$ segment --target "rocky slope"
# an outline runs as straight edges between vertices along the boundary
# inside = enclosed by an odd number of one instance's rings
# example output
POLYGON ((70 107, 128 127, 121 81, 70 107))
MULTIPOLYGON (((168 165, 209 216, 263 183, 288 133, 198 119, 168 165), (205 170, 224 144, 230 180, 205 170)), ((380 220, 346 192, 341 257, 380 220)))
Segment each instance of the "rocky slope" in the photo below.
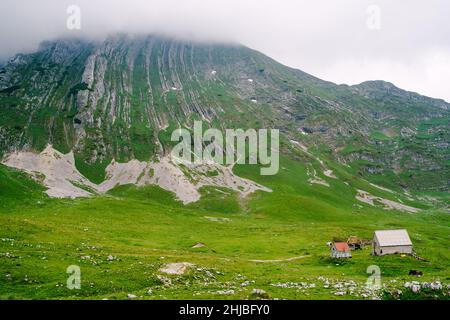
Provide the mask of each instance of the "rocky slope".
POLYGON ((198 190, 205 186, 223 187, 233 190, 241 196, 245 196, 258 190, 271 192, 271 190, 246 179, 235 176, 230 168, 214 164, 193 164, 188 167, 181 167, 172 162, 170 157, 165 157, 156 162, 147 162, 132 160, 126 163, 118 163, 114 161, 106 168, 106 179, 99 185, 93 183, 87 179, 76 169, 73 152, 62 154, 49 145, 39 154, 31 152, 18 152, 9 154, 2 162, 7 166, 25 171, 41 182, 49 189, 45 192, 51 197, 67 198, 87 197, 97 193, 104 193, 118 186, 130 184, 138 186, 157 185, 166 190, 174 193, 178 199, 185 204, 198 201, 201 195, 198 190))
POLYGON ((402 90, 387 82, 373 81, 354 86, 338 85, 318 79, 301 71, 286 67, 262 54, 243 46, 195 43, 180 41, 152 36, 140 37, 117 35, 98 43, 71 39, 44 43, 36 53, 16 56, 0 69, 0 154, 4 157, 17 151, 27 151, 39 154, 50 144, 63 155, 73 152, 73 160, 77 170, 93 184, 99 185, 107 179, 112 165, 135 160, 140 163, 156 163, 167 155, 171 148, 170 135, 176 127, 192 128, 193 120, 202 120, 213 128, 279 128, 282 134, 282 152, 292 157, 291 140, 304 145, 308 152, 303 160, 333 163, 354 174, 378 181, 385 179, 387 185, 406 189, 449 190, 450 164, 449 144, 450 138, 450 103, 402 90))

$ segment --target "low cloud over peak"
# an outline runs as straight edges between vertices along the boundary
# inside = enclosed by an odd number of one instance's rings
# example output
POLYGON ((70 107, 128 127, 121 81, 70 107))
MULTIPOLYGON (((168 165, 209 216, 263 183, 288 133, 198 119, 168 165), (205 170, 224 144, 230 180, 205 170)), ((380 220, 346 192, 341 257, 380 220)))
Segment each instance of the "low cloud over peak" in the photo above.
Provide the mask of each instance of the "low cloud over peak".
POLYGON ((422 1, 418 0, 399 1, 383 0, 323 0, 313 1, 291 0, 278 1, 272 0, 186 0, 182 1, 168 0, 130 0, 126 1, 114 0, 79 1, 51 0, 28 1, 24 0, 1 0, 0 5, 0 59, 5 59, 19 52, 27 52, 35 50, 41 41, 73 36, 100 39, 109 34, 121 32, 135 34, 157 33, 175 37, 203 41, 238 42, 260 51, 287 65, 301 69, 318 77, 338 83, 353 84, 372 79, 381 79, 392 82, 402 88, 450 101, 450 91, 447 86, 450 81, 450 25, 447 14, 450 10, 450 3, 445 0, 422 1), (67 10, 72 4, 80 8, 80 30, 69 30, 66 23, 70 15, 67 10))

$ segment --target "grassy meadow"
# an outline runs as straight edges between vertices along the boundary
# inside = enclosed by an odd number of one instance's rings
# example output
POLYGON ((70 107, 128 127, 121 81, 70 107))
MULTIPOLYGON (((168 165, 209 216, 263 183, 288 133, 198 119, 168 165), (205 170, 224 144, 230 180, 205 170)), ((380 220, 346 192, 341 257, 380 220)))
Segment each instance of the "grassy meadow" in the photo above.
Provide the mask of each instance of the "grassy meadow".
POLYGON ((272 193, 257 192, 244 200, 226 189, 204 188, 200 202, 185 206, 175 200, 172 194, 153 186, 138 189, 132 186, 120 186, 105 195, 84 199, 49 199, 42 193, 45 189, 19 172, 0 166, 0 299, 127 299, 131 293, 138 299, 251 299, 252 289, 263 289, 273 299, 354 299, 393 298, 397 289, 403 290, 399 298, 407 299, 448 298, 450 217, 442 208, 450 201, 448 195, 433 194, 439 201, 434 204, 409 200, 399 193, 394 194, 372 187, 368 182, 338 168, 332 168, 341 179, 331 179, 319 174, 331 187, 308 183, 306 165, 283 157, 279 174, 274 176, 260 176, 256 166, 238 166, 234 170, 237 174, 254 180, 272 189, 272 193), (353 251, 353 259, 330 259, 327 243, 335 238, 346 239, 352 235, 367 239, 372 239, 374 230, 407 228, 417 253, 428 261, 420 261, 408 256, 395 255, 380 257, 371 257, 371 248, 353 251), (421 208, 422 212, 411 214, 367 205, 354 200, 358 187, 376 195, 421 208), (406 281, 437 281, 444 283, 444 291, 413 294, 403 286, 406 281), (380 267, 383 289, 374 293, 363 289, 368 277, 367 268, 372 265, 380 267), (182 275, 167 275, 159 271, 166 263, 187 262, 196 265, 182 275), (78 265, 81 271, 81 289, 70 290, 65 286, 69 275, 65 272, 69 265, 78 265), (411 269, 423 271, 423 278, 407 275, 411 269), (192 248, 196 243, 204 243, 204 247, 192 248))

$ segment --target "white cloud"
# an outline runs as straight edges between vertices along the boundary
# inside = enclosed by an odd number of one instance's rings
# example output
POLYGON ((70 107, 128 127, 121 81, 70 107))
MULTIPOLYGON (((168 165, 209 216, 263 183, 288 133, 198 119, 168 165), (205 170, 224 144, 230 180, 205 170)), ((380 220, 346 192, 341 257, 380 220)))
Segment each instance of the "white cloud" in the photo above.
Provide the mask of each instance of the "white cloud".
POLYGON ((450 79, 450 52, 445 52, 438 50, 425 53, 412 62, 408 62, 399 60, 392 60, 371 58, 371 59, 366 58, 349 60, 344 59, 336 61, 330 66, 324 69, 318 68, 314 74, 320 78, 327 79, 337 83, 356 84, 368 80, 375 80, 382 79, 390 81, 400 88, 411 91, 415 91, 427 96, 436 97, 441 97, 450 102, 450 91, 448 82, 450 79))
POLYGON ((239 42, 261 51, 285 64, 296 67, 319 77, 339 83, 356 83, 371 79, 380 79, 392 82, 403 88, 450 101, 450 91, 445 84, 450 82, 449 62, 450 58, 450 24, 448 17, 450 2, 446 0, 318 0, 312 1, 298 0, 96 0, 1 0, 0 5, 0 59, 21 51, 29 51, 35 49, 40 41, 70 35, 94 37, 101 37, 114 32, 164 33, 199 40, 210 40, 239 42), (67 7, 73 4, 80 6, 82 13, 82 29, 78 32, 66 30, 67 7), (380 7, 380 30, 372 30, 367 27, 367 8, 372 5, 380 7))

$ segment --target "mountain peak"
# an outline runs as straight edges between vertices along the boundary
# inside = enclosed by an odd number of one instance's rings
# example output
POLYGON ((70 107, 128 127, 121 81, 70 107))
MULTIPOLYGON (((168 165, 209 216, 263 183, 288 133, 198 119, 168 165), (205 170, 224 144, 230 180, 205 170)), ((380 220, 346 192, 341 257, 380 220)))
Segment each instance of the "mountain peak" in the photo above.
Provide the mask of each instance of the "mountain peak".
MULTIPOLYGON (((449 130, 440 124, 449 117, 449 107, 445 102, 402 90, 385 81, 368 81, 355 86, 339 86, 285 66, 258 52, 240 45, 194 42, 158 36, 139 36, 115 35, 103 41, 88 41, 77 39, 64 39, 43 44, 36 53, 21 55, 0 69, 0 155, 19 150, 42 151, 48 144, 65 154, 73 150, 77 168, 87 177, 99 184, 105 179, 105 170, 114 158, 119 162, 127 162, 131 160, 150 161, 169 153, 174 143, 170 141, 171 132, 177 128, 191 128, 194 120, 203 120, 206 126, 223 130, 227 128, 280 128, 283 140, 307 140, 303 143, 316 148, 325 144, 330 151, 326 156, 340 164, 363 158, 371 163, 359 168, 361 174, 383 173, 394 169, 400 172, 417 171, 417 163, 428 163, 432 170, 426 173, 435 178, 437 187, 443 186, 443 176, 437 173, 445 168, 445 156, 440 151, 449 130), (409 148, 410 144, 386 138, 380 142, 378 132, 388 132, 393 137, 401 136, 407 131, 411 143, 418 143, 424 147, 409 148), (416 140, 415 135, 421 135, 419 128, 425 128, 428 139, 416 140), (349 147, 352 152, 341 152, 349 147)), ((408 180, 396 178, 397 183, 418 185, 408 180)))

